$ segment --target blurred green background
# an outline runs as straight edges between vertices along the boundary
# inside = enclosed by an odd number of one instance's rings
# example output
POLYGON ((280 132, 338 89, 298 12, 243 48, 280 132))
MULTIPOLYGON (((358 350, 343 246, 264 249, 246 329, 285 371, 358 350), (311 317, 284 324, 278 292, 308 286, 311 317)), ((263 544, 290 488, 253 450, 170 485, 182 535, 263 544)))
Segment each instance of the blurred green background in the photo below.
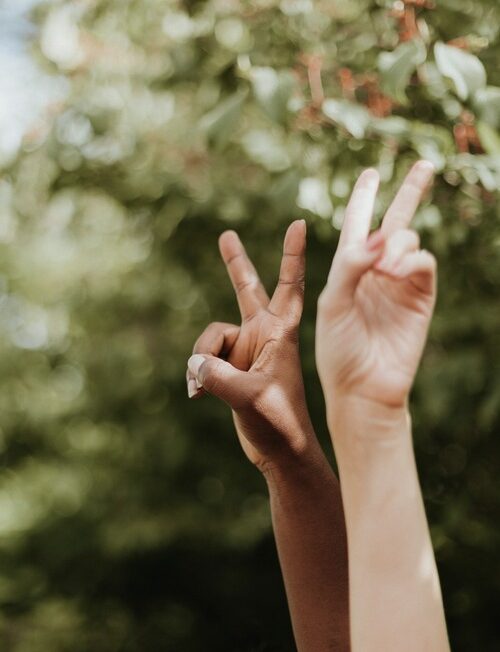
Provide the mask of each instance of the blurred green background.
POLYGON ((352 183, 365 166, 377 166, 384 181, 376 214, 379 218, 408 168, 419 156, 432 160, 439 171, 434 189, 415 220, 425 246, 437 254, 440 267, 440 292, 436 316, 412 400, 417 458, 440 571, 454 651, 498 651, 499 543, 500 295, 500 9, 497 0, 184 0, 88 0, 0 2, 0 650, 8 652, 124 652, 289 651, 294 649, 272 534, 264 482, 239 451, 228 409, 209 398, 189 404, 184 379, 186 361, 198 333, 212 320, 238 321, 234 297, 217 252, 217 237, 225 228, 237 228, 270 290, 278 272, 282 235, 292 218, 305 217, 309 225, 307 299, 301 334, 304 369, 313 419, 330 457, 322 401, 313 361, 315 302, 325 280, 352 183))

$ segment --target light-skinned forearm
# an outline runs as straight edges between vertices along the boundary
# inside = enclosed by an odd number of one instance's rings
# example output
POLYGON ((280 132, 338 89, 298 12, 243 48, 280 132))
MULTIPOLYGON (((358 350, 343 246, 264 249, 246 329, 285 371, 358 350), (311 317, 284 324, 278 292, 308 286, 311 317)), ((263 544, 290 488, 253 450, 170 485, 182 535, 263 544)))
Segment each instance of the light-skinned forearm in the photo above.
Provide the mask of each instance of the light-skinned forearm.
POLYGON ((351 612, 351 643, 353 652, 445 652, 449 650, 440 586, 415 463, 409 413, 405 408, 382 407, 360 399, 345 399, 329 409, 328 420, 335 447, 341 482, 349 549, 350 604, 351 612))
POLYGON ((294 459, 268 466, 264 473, 269 488, 273 525, 288 601, 298 652, 348 652, 350 648, 349 640, 348 571, 346 536, 342 504, 338 480, 313 436, 315 441, 303 452, 294 459))

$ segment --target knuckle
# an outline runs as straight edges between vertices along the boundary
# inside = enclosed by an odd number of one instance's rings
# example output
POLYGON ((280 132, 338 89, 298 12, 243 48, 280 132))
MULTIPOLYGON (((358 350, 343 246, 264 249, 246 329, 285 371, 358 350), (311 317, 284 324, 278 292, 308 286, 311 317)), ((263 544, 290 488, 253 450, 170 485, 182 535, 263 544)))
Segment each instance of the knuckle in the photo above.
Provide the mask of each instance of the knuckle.
POLYGON ((407 221, 405 211, 395 208, 391 213, 391 238, 393 238, 404 229, 407 221))
POLYGON ((225 259, 226 266, 230 266, 236 262, 240 261, 242 258, 246 258, 246 253, 242 250, 232 256, 226 260, 225 259))
POLYGON ((237 294, 239 294, 246 290, 257 289, 258 285, 258 281, 254 278, 250 278, 252 279, 247 279, 236 282, 235 286, 235 290, 237 294))
POLYGON ((409 250, 415 250, 419 248, 420 242, 420 238, 417 232, 411 229, 402 229, 395 232, 393 236, 389 240, 387 244, 387 252, 389 255, 398 256, 409 250))
POLYGON ((205 331, 196 341, 194 345, 192 350, 193 354, 201 353, 203 349, 203 337, 205 333, 205 331))
POLYGON ((344 253, 340 262, 343 267, 347 267, 349 269, 355 269, 359 267, 362 263, 364 259, 363 252, 357 247, 351 247, 353 248, 346 249, 344 253))
POLYGON ((426 250, 422 250, 421 253, 423 259, 426 263, 428 266, 430 270, 434 272, 437 268, 437 261, 434 255, 430 252, 426 250))
POLYGON ((212 337, 217 334, 220 330, 221 326, 219 322, 211 322, 207 327, 203 333, 202 336, 208 337, 212 337))
POLYGON ((283 286, 288 286, 295 287, 301 291, 303 291, 305 286, 305 276, 302 274, 294 278, 288 279, 284 277, 280 277, 278 281, 278 285, 283 286))
POLYGON ((222 322, 218 321, 215 321, 211 323, 209 327, 214 331, 218 331, 224 329, 226 325, 222 322))
POLYGON ((211 352, 211 345, 213 341, 215 336, 219 333, 222 327, 221 323, 217 322, 212 322, 206 327, 196 341, 193 348, 193 353, 200 353, 211 352))
POLYGON ((412 229, 406 229, 404 233, 405 239, 410 243, 417 246, 420 244, 420 237, 418 233, 414 230, 412 229))

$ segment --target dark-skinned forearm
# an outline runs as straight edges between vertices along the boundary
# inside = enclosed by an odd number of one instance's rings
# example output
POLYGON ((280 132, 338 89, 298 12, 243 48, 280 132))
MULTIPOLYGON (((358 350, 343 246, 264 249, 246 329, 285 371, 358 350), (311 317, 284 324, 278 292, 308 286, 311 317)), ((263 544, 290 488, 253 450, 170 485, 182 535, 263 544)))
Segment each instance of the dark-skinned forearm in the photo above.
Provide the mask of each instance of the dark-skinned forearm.
POLYGON ((349 638, 348 573, 346 534, 339 483, 313 434, 308 438, 310 442, 304 451, 265 468, 264 473, 269 488, 273 525, 298 652, 346 652, 350 651, 349 638))

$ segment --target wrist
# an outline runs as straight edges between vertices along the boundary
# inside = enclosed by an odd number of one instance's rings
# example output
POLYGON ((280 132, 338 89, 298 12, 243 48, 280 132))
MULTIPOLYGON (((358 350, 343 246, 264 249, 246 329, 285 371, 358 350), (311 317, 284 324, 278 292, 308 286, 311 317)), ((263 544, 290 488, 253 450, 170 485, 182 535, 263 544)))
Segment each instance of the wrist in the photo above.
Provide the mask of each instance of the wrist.
POLYGON ((331 398, 326 398, 327 420, 335 425, 345 422, 362 426, 369 424, 374 434, 391 433, 404 425, 408 426, 410 422, 409 406, 407 401, 395 404, 388 404, 382 401, 357 394, 336 390, 331 398))
POLYGON ((339 463, 344 458, 358 458, 364 461, 369 461, 380 454, 384 456, 390 450, 411 442, 411 418, 407 404, 395 405, 388 405, 378 401, 352 394, 344 395, 337 393, 332 401, 327 402, 327 421, 339 463))
POLYGON ((273 405, 269 400, 261 406, 252 406, 244 410, 233 411, 233 417, 235 425, 243 450, 252 463, 265 475, 270 468, 280 469, 284 474, 290 469, 302 466, 304 462, 310 458, 315 448, 319 447, 313 427, 304 401, 280 400, 275 400, 273 405))
POLYGON ((418 482, 411 430, 411 420, 407 406, 388 406, 358 397, 349 397, 338 404, 336 409, 329 412, 328 424, 334 445, 341 483, 346 514, 352 522, 362 519, 372 520, 374 514, 386 509, 388 505, 405 505, 411 503, 418 490, 418 482))
POLYGON ((336 478, 318 442, 314 433, 311 437, 307 437, 307 443, 298 450, 289 451, 288 453, 268 459, 258 466, 262 473, 271 492, 279 492, 293 488, 299 488, 303 490, 327 475, 336 478))

